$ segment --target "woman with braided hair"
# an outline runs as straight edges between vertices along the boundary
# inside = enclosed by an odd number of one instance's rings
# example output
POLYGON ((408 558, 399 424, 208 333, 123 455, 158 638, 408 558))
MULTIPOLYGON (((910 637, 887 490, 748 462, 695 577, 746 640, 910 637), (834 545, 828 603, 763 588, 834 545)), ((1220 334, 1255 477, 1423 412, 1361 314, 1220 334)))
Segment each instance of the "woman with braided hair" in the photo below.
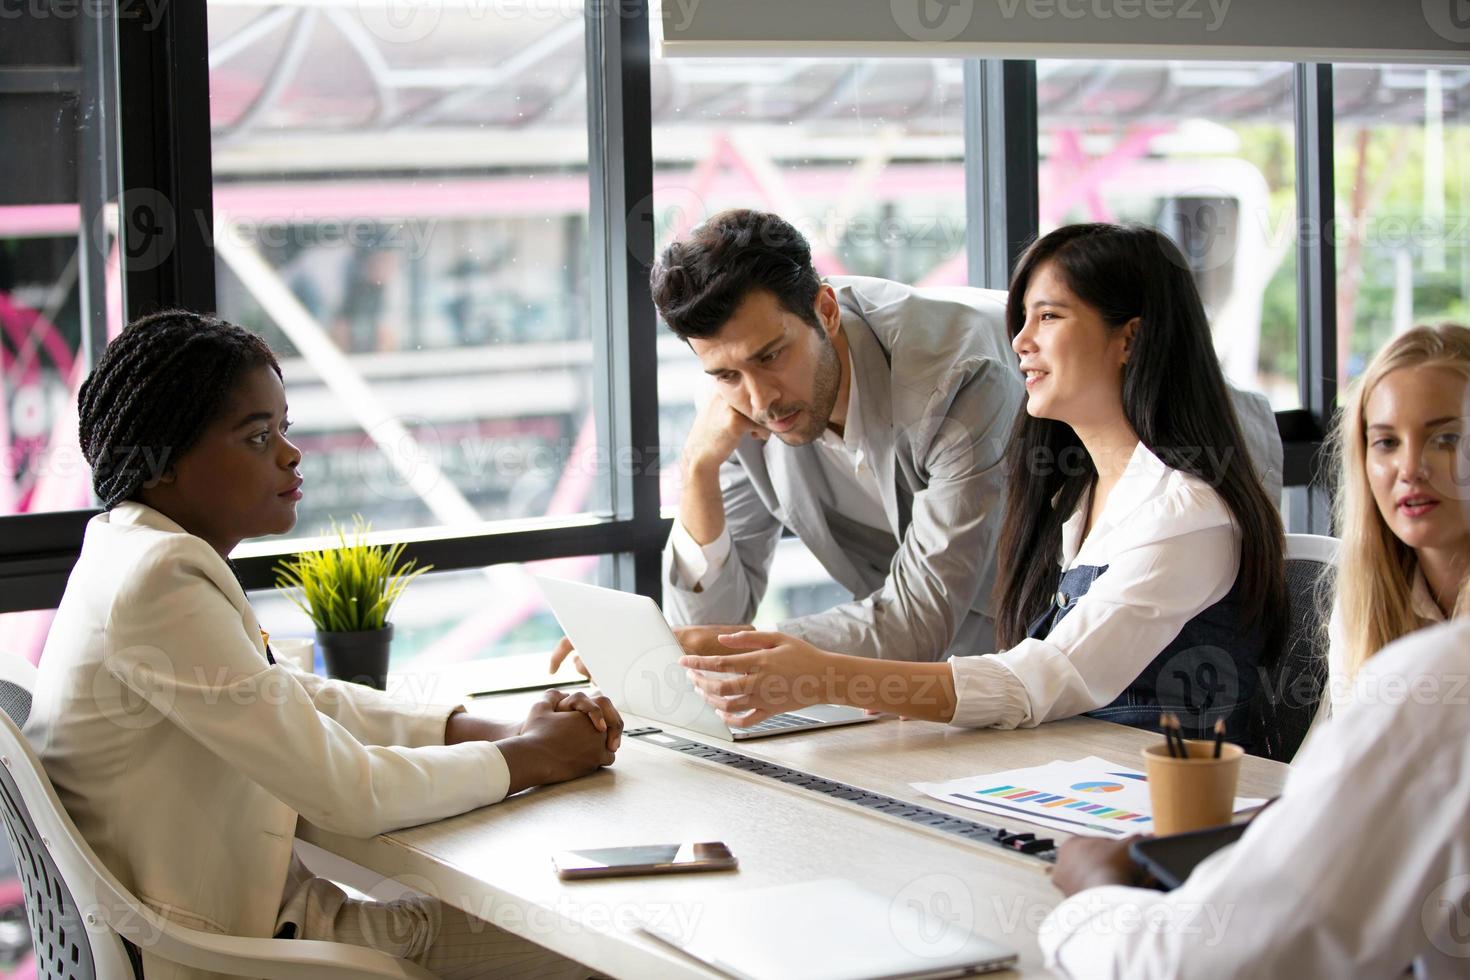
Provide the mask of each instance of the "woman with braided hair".
MULTIPOLYGON (((444 978, 587 975, 584 968, 423 895, 386 903, 351 899, 330 881, 314 876, 292 851, 298 814, 324 829, 364 837, 459 814, 533 785, 571 779, 612 763, 622 722, 607 699, 550 692, 521 723, 470 717, 461 706, 410 704, 362 686, 328 680, 275 661, 227 557, 242 540, 291 530, 303 489, 279 364, 258 336, 212 317, 171 310, 138 320, 109 345, 79 393, 79 437, 105 512, 92 519, 48 638, 26 730, 75 825, 106 865, 143 903, 188 927, 234 936, 322 939, 368 946, 411 960, 444 978)), ((148 980, 209 976, 155 957, 143 935, 134 936, 148 980)))

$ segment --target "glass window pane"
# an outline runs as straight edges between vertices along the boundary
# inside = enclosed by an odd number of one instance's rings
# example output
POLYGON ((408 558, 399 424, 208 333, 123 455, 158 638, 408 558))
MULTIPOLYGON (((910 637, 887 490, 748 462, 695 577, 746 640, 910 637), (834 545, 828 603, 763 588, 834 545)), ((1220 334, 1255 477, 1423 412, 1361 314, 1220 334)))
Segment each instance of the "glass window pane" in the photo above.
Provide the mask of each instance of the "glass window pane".
POLYGON ((590 312, 584 25, 579 4, 539 12, 473 5, 320 4, 306 0, 266 5, 213 0, 209 12, 219 309, 224 316, 260 332, 281 353, 306 483, 296 536, 315 535, 331 520, 362 512, 378 530, 608 512, 609 480, 596 462, 598 428, 590 312))
MULTIPOLYGON (((960 60, 898 59, 655 59, 652 70, 655 242, 659 250, 720 210, 743 207, 774 211, 793 223, 810 241, 819 274, 877 276, 920 285, 966 285, 963 66, 960 60)), ((712 391, 687 346, 664 330, 659 341, 663 503, 674 507, 678 500, 678 454, 693 418, 696 401, 712 391)))
POLYGON ((55 614, 55 610, 31 610, 0 614, 0 656, 17 656, 34 663, 39 663, 47 634, 55 614))
POLYGON ((116 118, 112 111, 99 111, 112 95, 88 87, 100 83, 91 63, 97 56, 98 25, 93 12, 69 18, 33 17, 6 23, 0 43, 0 130, 7 148, 24 147, 26 152, 0 152, 0 517, 93 507, 89 471, 78 449, 75 421, 76 394, 90 367, 84 357, 82 337, 92 331, 94 317, 107 319, 96 331, 114 333, 120 328, 121 293, 115 244, 115 211, 103 201, 105 190, 116 183, 102 168, 115 156, 115 132, 98 121, 116 118), (16 73, 14 86, 4 84, 6 74, 16 73))
MULTIPOLYGON (((532 577, 537 574, 612 587, 616 556, 587 556, 447 572, 429 572, 411 583, 389 616, 394 628, 389 672, 402 678, 433 677, 447 684, 469 684, 459 692, 441 691, 436 697, 454 700, 473 690, 477 672, 473 665, 478 661, 517 659, 524 661, 528 683, 544 680, 551 651, 563 635, 532 577)), ((309 618, 276 589, 250 592, 249 599, 262 625, 274 637, 309 637, 315 634, 309 618)), ((402 691, 423 701, 436 699, 434 690, 402 691)), ((318 648, 316 673, 326 674, 318 648)), ((414 679, 403 683, 423 684, 414 679)))
POLYGON ((1360 374, 1375 351, 1394 336, 1419 323, 1470 321, 1470 134, 1470 70, 1465 67, 1334 66, 1334 112, 1338 341, 1340 385, 1360 374))
POLYGON ((1072 222, 1127 221, 1157 226, 1176 240, 1190 260, 1215 332, 1216 347, 1227 375, 1237 386, 1266 393, 1276 410, 1301 407, 1297 376, 1296 243, 1293 65, 1284 63, 1038 61, 1041 232, 1072 222))
POLYGON ((772 624, 789 619, 822 612, 853 597, 835 582, 808 548, 798 538, 788 537, 778 542, 767 590, 756 612, 755 621, 762 624, 772 624))
MULTIPOLYGON (((958 59, 655 59, 652 74, 655 231, 658 250, 721 209, 747 207, 779 213, 808 237, 819 274, 876 276, 924 286, 967 284, 963 67, 958 59)), ((675 509, 679 499, 679 454, 699 401, 714 391, 687 346, 663 329, 659 342, 663 505, 675 509)), ((798 540, 782 541, 772 564, 770 587, 756 617, 764 623, 822 610, 851 597, 838 587, 798 540)))

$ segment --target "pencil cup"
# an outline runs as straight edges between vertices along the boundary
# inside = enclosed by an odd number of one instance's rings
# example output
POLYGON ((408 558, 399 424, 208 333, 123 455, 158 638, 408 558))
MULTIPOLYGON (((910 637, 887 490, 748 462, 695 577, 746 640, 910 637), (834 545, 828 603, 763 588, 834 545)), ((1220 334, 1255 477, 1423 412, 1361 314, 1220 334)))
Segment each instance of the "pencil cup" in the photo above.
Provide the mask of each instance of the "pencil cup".
POLYGON ((1222 825, 1231 822, 1237 780, 1243 751, 1239 745, 1223 744, 1220 759, 1213 758, 1214 741, 1185 741, 1190 756, 1185 759, 1171 757, 1165 744, 1150 745, 1143 750, 1155 831, 1158 835, 1170 835, 1222 825))

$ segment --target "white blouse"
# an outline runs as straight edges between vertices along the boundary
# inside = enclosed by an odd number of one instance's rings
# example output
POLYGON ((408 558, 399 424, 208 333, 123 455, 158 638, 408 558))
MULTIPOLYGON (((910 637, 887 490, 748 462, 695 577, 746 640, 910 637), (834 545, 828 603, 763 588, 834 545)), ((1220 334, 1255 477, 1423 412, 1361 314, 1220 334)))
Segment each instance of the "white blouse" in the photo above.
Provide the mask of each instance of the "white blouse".
POLYGON ((1203 480, 1167 466, 1139 442, 1087 540, 1081 540, 1088 504, 1085 499, 1063 526, 1061 568, 1064 572, 1076 566, 1108 566, 1045 639, 1025 639, 1007 650, 990 655, 955 657, 950 660, 957 698, 952 724, 968 727, 1026 727, 1087 712, 1111 703, 1180 632, 1191 619, 1226 596, 1235 582, 1240 562, 1240 535, 1221 496, 1203 480))
POLYGON ((1109 885, 1079 892, 1055 907, 1038 936, 1047 966, 1063 976, 1092 978, 1285 977, 1400 977, 1413 961, 1416 978, 1465 977, 1470 954, 1464 914, 1470 897, 1470 714, 1465 707, 1470 696, 1470 621, 1416 631, 1374 656, 1359 672, 1372 694, 1348 705, 1296 759, 1279 800, 1259 815, 1239 841, 1202 862, 1182 886, 1168 893, 1109 885))

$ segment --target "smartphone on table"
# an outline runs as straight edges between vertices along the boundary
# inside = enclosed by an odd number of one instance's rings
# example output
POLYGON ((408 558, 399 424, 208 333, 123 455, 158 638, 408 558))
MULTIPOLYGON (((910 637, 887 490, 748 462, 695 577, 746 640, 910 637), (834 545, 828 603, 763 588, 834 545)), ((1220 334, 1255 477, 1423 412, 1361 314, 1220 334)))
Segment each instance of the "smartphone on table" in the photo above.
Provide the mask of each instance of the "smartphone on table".
POLYGON ((739 862, 724 842, 702 842, 696 843, 648 845, 558 851, 551 857, 559 877, 565 880, 606 877, 736 869, 739 862))

